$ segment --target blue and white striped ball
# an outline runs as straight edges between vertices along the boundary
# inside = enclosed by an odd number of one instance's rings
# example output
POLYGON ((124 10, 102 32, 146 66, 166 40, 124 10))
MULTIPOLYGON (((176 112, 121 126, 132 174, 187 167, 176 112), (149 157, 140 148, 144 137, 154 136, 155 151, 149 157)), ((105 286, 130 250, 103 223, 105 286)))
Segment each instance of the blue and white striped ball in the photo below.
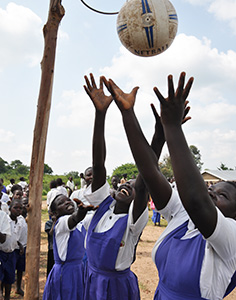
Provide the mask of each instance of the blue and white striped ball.
POLYGON ((174 7, 170 1, 166 0, 130 0, 124 4, 119 13, 117 19, 117 30, 120 41, 130 52, 138 56, 147 57, 158 55, 168 49, 172 43, 176 35, 178 27, 178 18, 174 7))

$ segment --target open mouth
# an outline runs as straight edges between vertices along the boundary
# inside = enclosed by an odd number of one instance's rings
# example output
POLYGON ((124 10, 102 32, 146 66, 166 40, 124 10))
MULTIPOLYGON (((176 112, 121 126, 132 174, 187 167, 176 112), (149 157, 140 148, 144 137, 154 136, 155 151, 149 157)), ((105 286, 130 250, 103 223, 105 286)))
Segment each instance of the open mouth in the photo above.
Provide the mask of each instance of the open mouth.
POLYGON ((122 188, 121 190, 121 194, 122 193, 127 196, 129 196, 129 193, 126 189, 122 188))

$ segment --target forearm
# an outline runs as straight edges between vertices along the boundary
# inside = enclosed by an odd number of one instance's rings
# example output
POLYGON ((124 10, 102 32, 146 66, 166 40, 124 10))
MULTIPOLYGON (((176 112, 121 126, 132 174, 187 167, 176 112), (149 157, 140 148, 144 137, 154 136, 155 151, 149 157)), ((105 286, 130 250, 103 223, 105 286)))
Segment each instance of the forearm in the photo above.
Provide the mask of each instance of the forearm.
POLYGON ((94 127, 93 142, 93 149, 92 153, 93 161, 93 176, 92 191, 95 191, 105 183, 106 177, 105 163, 106 151, 104 134, 105 120, 105 113, 100 112, 96 110, 94 127))
POLYGON ((210 201, 208 193, 203 179, 201 175, 199 170, 196 165, 185 138, 184 134, 180 125, 176 126, 164 127, 165 135, 167 143, 171 158, 172 165, 177 186, 180 197, 183 204, 193 221, 199 228, 208 226, 211 232, 211 225, 214 226, 216 215, 216 211, 212 201, 210 201), (210 220, 209 215, 212 217, 210 226, 208 222, 210 220))
MULTIPOLYGON (((171 193, 171 188, 167 181, 164 177, 159 170, 157 162, 157 158, 153 150, 147 141, 143 133, 136 117, 133 110, 122 113, 124 125, 130 147, 134 158, 140 173, 152 197, 155 204, 158 209, 162 209, 167 203, 170 197, 171 193)), ((158 148, 158 153, 161 151, 162 145, 160 144, 158 148)))

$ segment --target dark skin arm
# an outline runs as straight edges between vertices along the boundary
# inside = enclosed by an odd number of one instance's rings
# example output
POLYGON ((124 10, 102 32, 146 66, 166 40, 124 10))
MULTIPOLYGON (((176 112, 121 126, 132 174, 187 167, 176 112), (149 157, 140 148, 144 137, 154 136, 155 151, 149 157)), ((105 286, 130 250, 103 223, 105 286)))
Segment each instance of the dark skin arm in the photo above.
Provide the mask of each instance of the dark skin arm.
POLYGON ((83 204, 80 200, 76 199, 77 200, 76 202, 78 205, 78 210, 71 215, 68 219, 68 225, 69 229, 73 229, 76 225, 84 219, 88 211, 95 210, 98 208, 93 206, 94 205, 89 205, 87 206, 83 204))
MULTIPOLYGON (((159 170, 157 163, 158 159, 155 153, 159 156, 164 143, 162 136, 159 141, 154 139, 152 143, 155 150, 154 152, 153 150, 147 141, 142 131, 134 112, 134 105, 138 87, 136 87, 128 94, 124 93, 111 79, 108 82, 104 77, 104 82, 111 93, 117 105, 121 112, 124 126, 130 147, 134 158, 140 173, 149 191, 157 209, 161 209, 165 207, 170 198, 171 194, 171 188, 168 182, 159 170)), ((160 136, 156 131, 156 137, 160 136)))
POLYGON ((0 242, 1 244, 5 242, 6 240, 6 234, 4 234, 0 232, 0 242))
POLYGON ((161 104, 161 119, 167 143, 171 158, 172 165, 177 185, 181 200, 185 208, 195 225, 203 235, 206 238, 212 234, 216 226, 217 218, 217 211, 209 195, 203 179, 195 163, 182 130, 181 121, 183 117, 185 101, 190 91, 193 82, 193 78, 190 78, 185 87, 185 73, 181 73, 176 91, 174 88, 172 76, 168 76, 168 97, 165 99, 157 88, 153 88, 161 104))
POLYGON ((92 101, 94 105, 95 109, 95 119, 93 137, 93 149, 92 153, 93 159, 93 170, 92 193, 105 184, 106 180, 106 170, 105 166, 106 150, 104 133, 105 119, 106 113, 109 106, 112 101, 112 96, 106 96, 103 90, 103 82, 100 77, 100 84, 99 88, 97 88, 93 75, 94 74, 90 74, 90 82, 87 76, 84 77, 86 82, 86 87, 84 84, 84 89, 92 101))

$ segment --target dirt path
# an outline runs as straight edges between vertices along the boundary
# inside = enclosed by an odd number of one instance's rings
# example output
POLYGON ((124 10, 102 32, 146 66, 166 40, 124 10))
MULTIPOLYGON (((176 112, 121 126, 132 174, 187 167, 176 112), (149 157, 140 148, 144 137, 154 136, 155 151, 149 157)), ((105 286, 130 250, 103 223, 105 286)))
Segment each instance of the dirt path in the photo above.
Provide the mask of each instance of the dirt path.
MULTIPOLYGON (((133 272, 137 275, 139 281, 141 296, 141 300, 152 300, 157 285, 158 279, 158 274, 154 263, 151 258, 151 252, 155 242, 165 228, 164 226, 154 226, 151 224, 146 226, 142 235, 141 240, 138 245, 137 250, 136 260, 132 267, 133 272)), ((44 223, 42 223, 42 235, 41 244, 40 267, 40 300, 41 300, 46 279, 46 271, 47 249, 47 238, 44 232, 44 223)), ((236 288, 229 296, 224 299, 228 300, 236 300, 236 288)), ((23 299, 19 295, 14 294, 14 288, 13 286, 11 297, 11 299, 23 299)))

